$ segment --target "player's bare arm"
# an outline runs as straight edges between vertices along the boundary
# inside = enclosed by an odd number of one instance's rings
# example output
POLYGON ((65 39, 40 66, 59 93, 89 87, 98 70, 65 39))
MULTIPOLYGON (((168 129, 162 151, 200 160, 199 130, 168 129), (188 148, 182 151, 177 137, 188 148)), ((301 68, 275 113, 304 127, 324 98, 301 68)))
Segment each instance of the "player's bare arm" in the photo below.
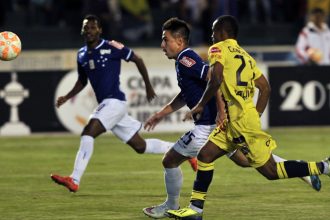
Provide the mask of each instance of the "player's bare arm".
POLYGON ((150 82, 150 81, 147 69, 142 58, 135 54, 134 54, 132 58, 131 57, 131 61, 135 63, 144 81, 146 89, 147 100, 150 102, 152 100, 156 97, 156 94, 150 82))
POLYGON ((153 130, 158 123, 166 116, 178 110, 187 104, 182 100, 181 95, 180 93, 177 95, 167 104, 159 111, 151 116, 145 123, 144 125, 144 129, 148 131, 153 130))
POLYGON ((57 109, 58 108, 62 105, 68 100, 73 97, 81 91, 87 84, 87 79, 86 81, 79 79, 78 79, 71 91, 70 91, 64 96, 62 96, 58 97, 56 104, 57 109))
POLYGON ((266 79, 264 75, 262 75, 257 79, 255 81, 255 85, 259 90, 259 94, 256 106, 256 108, 259 114, 262 115, 267 105, 270 95, 270 93, 271 89, 267 79, 266 79))
POLYGON ((218 91, 216 93, 216 101, 218 112, 216 118, 216 123, 219 128, 224 129, 228 120, 227 119, 227 114, 225 108, 225 103, 223 99, 221 91, 218 88, 218 91))
POLYGON ((192 120, 194 115, 196 114, 197 116, 203 112, 204 107, 211 98, 215 95, 221 84, 221 83, 223 76, 223 65, 218 62, 217 61, 214 65, 210 66, 210 77, 209 77, 207 86, 203 94, 203 95, 197 105, 188 112, 185 116, 183 120, 184 121, 188 120, 192 120))

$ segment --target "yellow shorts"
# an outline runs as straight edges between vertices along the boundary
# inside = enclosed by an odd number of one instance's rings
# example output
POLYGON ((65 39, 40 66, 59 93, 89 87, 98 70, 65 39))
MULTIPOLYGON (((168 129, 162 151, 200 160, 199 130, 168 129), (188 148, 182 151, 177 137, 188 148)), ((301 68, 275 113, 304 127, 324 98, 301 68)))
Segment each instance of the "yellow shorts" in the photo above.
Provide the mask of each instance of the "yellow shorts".
POLYGON ((215 128, 209 136, 209 140, 215 144, 220 148, 228 152, 231 152, 236 149, 240 149, 245 155, 249 161, 251 166, 255 168, 259 167, 265 164, 269 159, 271 155, 273 150, 277 147, 275 140, 272 139, 272 137, 261 129, 260 119, 258 114, 255 109, 251 109, 245 113, 243 117, 238 120, 233 122, 229 122, 227 126, 225 131, 215 128))

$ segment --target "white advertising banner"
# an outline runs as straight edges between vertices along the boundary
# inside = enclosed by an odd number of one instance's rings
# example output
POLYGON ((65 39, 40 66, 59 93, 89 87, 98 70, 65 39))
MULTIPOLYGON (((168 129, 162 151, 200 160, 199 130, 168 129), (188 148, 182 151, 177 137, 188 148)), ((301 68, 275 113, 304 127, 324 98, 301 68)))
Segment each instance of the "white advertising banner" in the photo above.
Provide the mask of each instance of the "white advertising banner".
MULTIPOLYGON (((73 87, 78 75, 76 69, 75 50, 66 50, 62 51, 34 51, 22 53, 21 56, 12 62, 5 62, 0 67, 0 71, 5 73, 17 71, 25 85, 32 91, 29 98, 25 103, 33 103, 34 98, 39 100, 43 98, 37 96, 46 92, 44 90, 38 91, 38 87, 28 87, 27 76, 26 74, 30 74, 29 82, 45 80, 53 84, 48 86, 47 97, 52 97, 48 111, 54 111, 54 119, 48 126, 44 124, 36 126, 32 126, 32 131, 52 131, 56 126, 56 131, 59 131, 61 126, 69 131, 79 134, 88 121, 90 115, 97 105, 95 97, 92 89, 89 85, 79 94, 58 109, 53 105, 56 101, 57 97, 64 95, 73 87), (45 76, 49 74, 49 79, 45 76), (39 77, 36 79, 31 79, 34 77, 39 77), (58 70, 58 74, 54 75, 58 70)), ((156 92, 157 97, 149 103, 146 99, 146 96, 144 83, 134 63, 122 61, 121 82, 120 88, 125 92, 130 115, 143 123, 154 113, 158 111, 165 105, 173 99, 180 91, 177 83, 175 67, 175 61, 167 58, 164 54, 161 49, 156 48, 142 49, 137 49, 133 50, 142 57, 148 69, 151 82, 156 92)), ((184 132, 189 130, 193 127, 193 122, 183 122, 182 118, 189 108, 185 107, 180 110, 170 115, 157 125, 153 132, 184 132)), ((268 115, 266 110, 262 118, 263 128, 267 130, 268 124, 268 115)), ((207 48, 197 48, 196 51, 205 59, 207 48)), ((27 104, 23 107, 32 112, 35 105, 27 106, 27 104)), ((266 74, 267 66, 260 64, 262 71, 266 74)))

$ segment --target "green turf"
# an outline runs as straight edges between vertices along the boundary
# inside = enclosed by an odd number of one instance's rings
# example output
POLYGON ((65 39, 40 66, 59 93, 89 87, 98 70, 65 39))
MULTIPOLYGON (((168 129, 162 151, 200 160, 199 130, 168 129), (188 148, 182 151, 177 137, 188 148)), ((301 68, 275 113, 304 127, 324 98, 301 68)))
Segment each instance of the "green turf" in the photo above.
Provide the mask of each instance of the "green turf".
MULTIPOLYGON (((0 137, 0 219, 8 220, 15 219, 43 219, 77 219, 81 220, 102 219, 148 219, 142 212, 142 208, 163 202, 165 195, 163 183, 163 174, 161 162, 162 155, 139 155, 111 135, 102 136, 96 140, 94 153, 87 170, 82 180, 80 191, 74 194, 55 184, 49 178, 50 173, 70 174, 79 142, 79 136, 62 136, 47 135, 17 138, 0 137)), ((243 220, 247 219, 260 220, 281 219, 296 220, 327 219, 329 215, 330 189, 330 179, 326 176, 321 176, 323 187, 321 192, 314 191, 306 184, 299 179, 268 181, 251 168, 240 169, 225 157, 216 162, 216 170, 213 182, 210 188, 205 208, 204 219, 209 220, 243 220)), ((309 129, 273 129, 269 131, 277 141, 279 146, 275 153, 289 159, 302 159, 314 161, 322 159, 330 153, 330 128, 313 128, 309 129)), ((181 206, 188 205, 194 175, 188 164, 184 164, 182 168, 184 173, 184 183, 181 200, 181 206)), ((155 137, 175 141, 180 134, 153 134, 145 137, 155 137)))

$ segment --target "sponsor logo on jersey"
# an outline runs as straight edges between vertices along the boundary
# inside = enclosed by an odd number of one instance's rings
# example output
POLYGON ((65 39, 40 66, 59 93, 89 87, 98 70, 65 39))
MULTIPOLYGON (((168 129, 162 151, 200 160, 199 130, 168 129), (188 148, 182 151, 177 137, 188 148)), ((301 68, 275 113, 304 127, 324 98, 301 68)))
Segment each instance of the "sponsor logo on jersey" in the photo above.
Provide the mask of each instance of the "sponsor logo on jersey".
POLYGON ((217 47, 212 47, 211 49, 210 47, 210 51, 211 55, 213 53, 221 53, 221 50, 217 47))
POLYGON ((183 58, 179 60, 180 63, 187 67, 190 67, 194 65, 195 63, 196 65, 196 61, 189 57, 184 56, 183 58))
POLYGON ((101 49, 100 52, 101 55, 107 54, 111 54, 111 49, 101 49))
POLYGON ((109 46, 110 45, 118 49, 121 49, 125 46, 121 43, 113 40, 109 42, 109 46))

